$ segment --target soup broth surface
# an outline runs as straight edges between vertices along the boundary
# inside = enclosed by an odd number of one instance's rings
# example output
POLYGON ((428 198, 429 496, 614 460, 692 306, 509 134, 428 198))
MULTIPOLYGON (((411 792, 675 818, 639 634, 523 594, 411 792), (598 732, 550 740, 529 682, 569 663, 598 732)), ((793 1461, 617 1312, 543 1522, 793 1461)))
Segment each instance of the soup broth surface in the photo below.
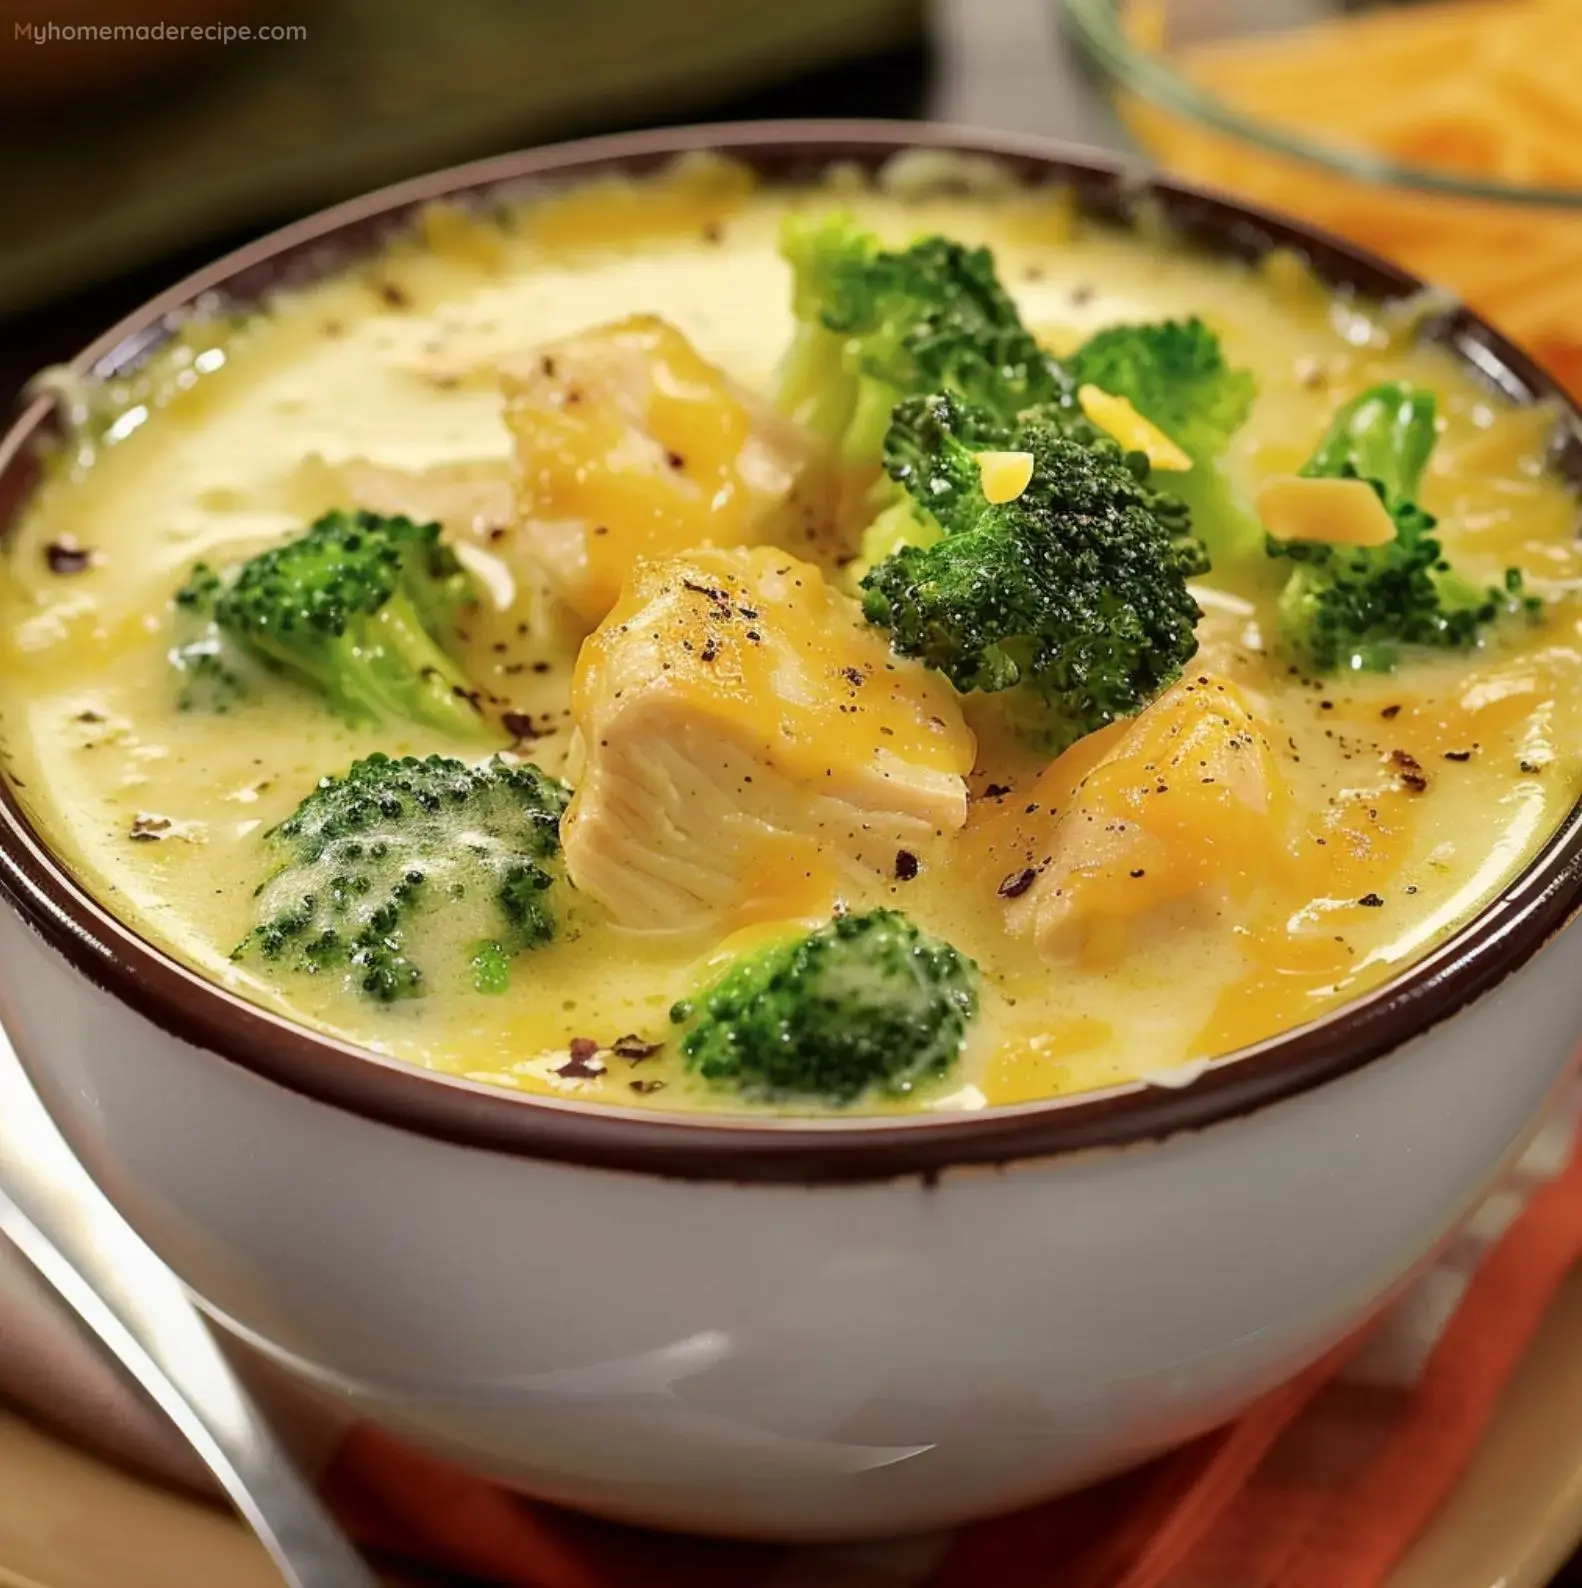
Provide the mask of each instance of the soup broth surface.
POLYGON ((1273 644, 1273 602, 1284 567, 1215 570, 1195 586, 1205 612, 1194 670, 1233 682, 1256 704, 1290 805, 1285 851, 1239 919, 1171 922, 1052 965, 1004 930, 1002 884, 1018 865, 1014 828, 1043 763, 1008 736, 981 697, 965 701, 979 744, 968 825, 942 857, 908 880, 879 876, 845 903, 899 907, 981 965, 983 1012, 951 1077, 905 1099, 857 1107, 956 1110, 1040 1098, 1169 1071, 1307 1021, 1389 978, 1490 899, 1552 831, 1577 794, 1582 695, 1575 502, 1542 461, 1553 415, 1510 407, 1439 350, 1414 344, 1410 316, 1332 300, 1289 258, 1254 267, 1207 260, 1168 241, 1079 222, 1059 193, 906 197, 885 191, 755 191, 716 172, 639 186, 605 184, 480 221, 438 209, 410 242, 238 323, 196 320, 138 382, 86 395, 88 413, 11 541, 0 605, 7 654, 0 691, 6 766, 34 821, 109 909, 182 961, 267 1009, 416 1064, 527 1091, 662 1110, 743 1106, 689 1076, 670 1045, 638 1066, 613 1059, 603 1075, 561 1075, 572 1039, 664 1032, 671 1003, 695 990, 723 950, 718 933, 641 934, 617 929, 584 903, 556 942, 518 960, 504 997, 442 987, 390 1007, 369 1003, 334 978, 273 978, 231 954, 250 929, 263 837, 320 779, 366 754, 468 754, 437 732, 346 727, 309 694, 283 683, 224 717, 178 710, 169 662, 171 594, 198 558, 220 565, 279 541, 333 505, 379 508, 473 492, 472 560, 489 598, 463 625, 460 655, 473 678, 532 726, 517 753, 558 774, 566 763, 573 647, 509 607, 488 541, 510 455, 496 366, 540 342, 638 312, 664 316, 742 385, 764 392, 793 328, 776 232, 787 206, 843 205, 895 242, 929 230, 989 245, 1029 324, 1057 353, 1109 322, 1200 314, 1259 383, 1251 416, 1227 463, 1244 485, 1300 466, 1338 401, 1379 379, 1411 379, 1437 393, 1443 429, 1423 494, 1457 567, 1486 583, 1516 565, 1546 604, 1541 622, 1504 621, 1476 652, 1409 656, 1392 675, 1305 678, 1273 644))

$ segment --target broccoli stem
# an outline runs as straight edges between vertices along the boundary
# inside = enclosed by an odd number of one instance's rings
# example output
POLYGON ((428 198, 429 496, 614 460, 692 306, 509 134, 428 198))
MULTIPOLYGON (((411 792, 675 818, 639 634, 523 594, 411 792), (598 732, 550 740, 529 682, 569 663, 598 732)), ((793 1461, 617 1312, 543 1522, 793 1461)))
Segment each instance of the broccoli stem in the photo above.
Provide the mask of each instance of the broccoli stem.
POLYGON ((372 721, 405 715, 454 736, 475 738, 482 742, 500 742, 504 735, 478 709, 476 697, 464 673, 428 633, 414 604, 405 591, 398 591, 354 633, 350 633, 339 643, 351 647, 357 665, 332 667, 323 687, 352 714, 359 714, 372 721))

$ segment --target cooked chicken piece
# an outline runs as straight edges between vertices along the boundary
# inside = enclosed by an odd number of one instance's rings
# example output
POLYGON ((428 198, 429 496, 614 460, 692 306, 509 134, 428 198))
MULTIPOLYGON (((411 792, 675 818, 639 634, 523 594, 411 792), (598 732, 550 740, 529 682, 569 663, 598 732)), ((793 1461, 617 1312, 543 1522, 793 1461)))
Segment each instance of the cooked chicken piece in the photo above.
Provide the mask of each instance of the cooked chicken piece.
POLYGON ((1283 861, 1285 792, 1268 739, 1242 691, 1222 678, 1203 672, 1174 687, 1137 718, 1077 746, 1053 763, 1030 793, 1028 815, 1018 817, 1023 867, 1012 870, 1000 884, 1010 931, 1032 934, 1040 950, 1052 959, 1115 947, 1129 927, 1171 906, 1216 911, 1247 897, 1283 861))
POLYGON ((439 521, 453 541, 469 536, 483 543, 504 534, 514 519, 514 506, 509 465, 503 460, 481 458, 433 465, 422 470, 408 470, 353 456, 334 464, 314 453, 300 466, 292 490, 303 516, 313 516, 330 507, 359 508, 382 514, 407 516, 419 522, 439 521))
POLYGON ((916 663, 895 659, 852 601, 826 584, 821 571, 775 548, 704 550, 637 565, 614 609, 583 646, 573 686, 573 711, 583 765, 577 792, 562 829, 570 880, 629 928, 678 929, 829 911, 848 879, 866 872, 894 875, 900 854, 923 855, 966 820, 965 775, 974 763, 974 743, 950 687, 916 663))
POLYGON ((800 431, 762 406, 701 357, 680 331, 653 315, 637 315, 542 347, 525 361, 503 367, 507 423, 515 440, 517 530, 502 551, 542 569, 559 595, 588 628, 605 618, 637 556, 660 557, 697 547, 756 544, 773 536, 777 520, 797 517, 793 494, 811 455, 800 431))

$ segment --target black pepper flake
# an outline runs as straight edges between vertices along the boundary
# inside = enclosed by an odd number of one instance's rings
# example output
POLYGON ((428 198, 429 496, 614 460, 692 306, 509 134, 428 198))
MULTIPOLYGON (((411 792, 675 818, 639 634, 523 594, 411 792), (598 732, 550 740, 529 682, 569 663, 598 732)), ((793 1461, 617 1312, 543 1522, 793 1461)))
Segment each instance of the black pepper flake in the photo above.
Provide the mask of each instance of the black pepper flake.
POLYGON ((411 300, 409 293, 399 284, 393 281, 385 280, 378 285, 378 295, 387 306, 396 309, 403 309, 410 306, 411 300))
POLYGON ((74 720, 80 723, 91 724, 100 724, 106 720, 104 716, 95 710, 88 709, 78 713, 74 720))
POLYGON ((628 1083, 629 1089, 636 1093, 645 1095, 655 1093, 664 1089, 667 1083, 661 1079, 635 1079, 628 1083))
POLYGON ((1519 763, 1519 768, 1522 773, 1531 775, 1539 773, 1543 768, 1540 764, 1527 759, 1522 759, 1519 763))
POLYGON ((591 1038, 575 1037, 569 1043, 569 1057, 566 1063, 556 1068, 554 1073, 562 1077, 575 1079, 596 1078, 605 1073, 605 1066, 596 1057, 600 1045, 591 1038))
POLYGON ((1463 763, 1471 760, 1473 751, 1469 750, 1444 751, 1443 759, 1454 762, 1463 763))
POLYGON ((864 676, 860 668, 854 665, 849 665, 841 669, 841 674, 854 688, 860 687, 864 680, 864 676))
POLYGON ((173 824, 169 817, 139 813, 133 820, 128 835, 132 841, 145 842, 159 841, 169 833, 173 824))
POLYGON ((1418 885, 1413 884, 1409 884, 1405 886, 1404 891, 1408 895, 1416 895, 1419 891, 1418 885))
POLYGON ((1129 876, 1133 879, 1142 879, 1146 874, 1144 868, 1138 868, 1130 871, 1129 876))
POLYGON ((920 869, 920 863, 917 856, 908 850, 902 849, 897 852, 894 865, 894 874, 897 881, 906 882, 916 879, 920 869))
POLYGON ((699 653, 699 659, 707 664, 714 661, 718 654, 718 645, 714 637, 710 636, 705 642, 699 653))
POLYGON ((1377 892, 1371 892, 1361 897, 1357 902, 1360 906, 1370 908, 1378 908, 1383 907, 1385 901, 1377 892))
POLYGON ((1400 704, 1390 704, 1381 709, 1380 714, 1381 718, 1385 720, 1394 720, 1399 714, 1402 708, 1400 704))
POLYGON ((71 536, 62 536, 46 544, 44 551, 45 562, 50 572, 57 575, 71 575, 81 573, 92 565, 95 555, 90 549, 80 546, 71 536))
POLYGON ((984 788, 982 798, 999 800, 1012 792, 1010 786, 996 783, 991 783, 984 788))
POLYGON ((545 736, 545 732, 535 726, 530 715, 522 711, 510 710, 502 713, 501 720, 503 726, 516 742, 529 742, 545 736))
POLYGON ((616 1039, 609 1050, 615 1055, 635 1064, 652 1057, 661 1051, 663 1043, 647 1041, 635 1033, 629 1033, 616 1039))
POLYGON ((487 539, 493 544, 499 544, 507 538, 509 531, 507 527, 500 525, 494 525, 488 531, 487 539))
POLYGON ((1429 785, 1429 781, 1420 764, 1410 753, 1397 748, 1391 752, 1388 758, 1388 764, 1396 773, 1401 784, 1411 792, 1420 794, 1426 791, 1429 785))
POLYGON ((717 221, 712 220, 705 223, 701 230, 701 236, 703 241, 710 244, 718 244, 723 238, 723 226, 717 221))
POLYGON ((685 467, 685 459, 682 454, 673 450, 666 450, 666 461, 671 470, 682 471, 685 467))
POLYGON ((532 671, 536 674, 548 674, 552 669, 552 664, 544 660, 540 660, 532 663, 532 671))
POLYGON ((1026 893, 1036 879, 1037 873, 1034 868, 1029 867, 1019 872, 1008 875, 1000 884, 997 891, 1001 898, 1016 898, 1026 893))

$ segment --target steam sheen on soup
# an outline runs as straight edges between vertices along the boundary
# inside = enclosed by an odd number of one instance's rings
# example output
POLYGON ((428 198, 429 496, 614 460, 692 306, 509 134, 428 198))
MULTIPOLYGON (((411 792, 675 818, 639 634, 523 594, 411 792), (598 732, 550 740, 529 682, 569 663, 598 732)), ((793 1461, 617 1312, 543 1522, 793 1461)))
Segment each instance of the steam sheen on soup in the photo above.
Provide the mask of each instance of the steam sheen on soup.
MULTIPOLYGON (((0 601, 5 766, 36 824, 97 898, 178 960, 271 1011, 412 1063, 524 1091, 657 1109, 952 1110, 1042 1098, 1172 1071, 1312 1020, 1387 980, 1479 909, 1532 855, 1575 799, 1582 687, 1575 502, 1543 461, 1554 415, 1512 406, 1415 334, 1413 310, 1335 300, 1287 256, 1254 267, 1205 259, 1153 231, 1121 232, 1078 217, 1063 195, 986 183, 967 195, 905 180, 766 191, 729 164, 706 160, 646 183, 605 181, 482 217, 440 207, 388 252, 242 319, 194 318, 146 372, 123 386, 68 393, 77 425, 9 546, 0 601), (1176 676, 1151 679, 1146 709, 1103 725, 1027 681, 1038 665, 1021 641, 989 648, 971 683, 935 631, 907 649, 858 582, 871 563, 940 534, 854 438, 863 417, 784 401, 784 360, 797 332, 781 227, 839 210, 898 250, 922 234, 985 245, 1028 330, 1059 360, 1107 326, 1199 318, 1252 391, 1248 413, 1214 459, 1094 376, 1062 411, 1129 448, 1148 490, 1187 496, 1213 567, 1187 576, 1197 645, 1176 676), (171 657, 203 601, 172 602, 201 562, 221 580, 337 508, 443 526, 444 575, 465 599, 430 620, 440 647, 418 709, 339 700, 255 640, 235 693, 171 657), (311 923, 265 950, 256 931, 268 910, 301 906, 277 828, 326 779, 374 753, 537 768, 572 794, 521 780, 490 798, 550 800, 521 841, 428 815, 421 943, 313 963, 301 948, 347 877, 319 858, 311 923), (1492 606, 1459 640, 1316 662, 1288 637, 1300 556, 1270 555, 1264 529, 1344 560, 1395 535, 1390 490, 1302 467, 1344 403, 1375 387, 1433 395, 1437 438, 1415 495, 1464 587, 1492 606), (871 1085, 799 1086, 771 1067, 730 1085, 737 1039, 799 977, 827 1001, 771 1038, 810 1041, 856 999, 873 1043, 917 1047, 871 1085), (842 960, 873 911, 883 951, 909 976, 943 978, 917 1007, 873 1002, 874 963, 842 960), (722 975, 777 953, 779 982, 743 982, 709 1043, 686 1041, 722 975), (1009 665, 1023 680, 1002 690, 981 681, 1009 665)), ((1051 458, 1012 424, 947 455, 972 467, 939 486, 943 525, 963 490, 982 536, 1036 500, 1051 458)), ((827 324, 812 353, 862 362, 827 324)), ((378 644, 408 645, 387 609, 378 644)), ((420 533, 400 555, 433 559, 420 533)))

